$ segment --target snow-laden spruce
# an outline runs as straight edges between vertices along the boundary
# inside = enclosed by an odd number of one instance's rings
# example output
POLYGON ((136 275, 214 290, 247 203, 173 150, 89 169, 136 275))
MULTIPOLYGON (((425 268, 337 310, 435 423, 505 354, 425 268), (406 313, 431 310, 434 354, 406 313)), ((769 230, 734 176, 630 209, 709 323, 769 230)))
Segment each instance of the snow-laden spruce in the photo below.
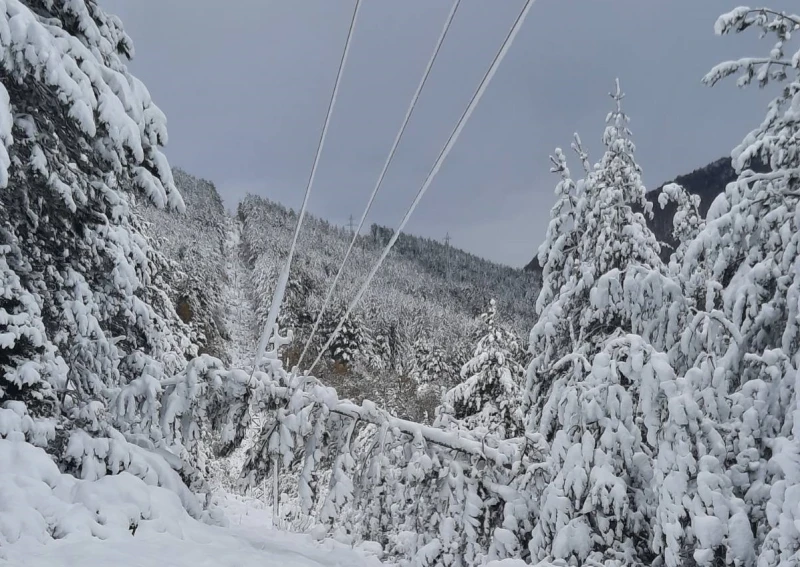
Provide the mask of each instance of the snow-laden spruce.
MULTIPOLYGON (((573 183, 562 152, 556 151, 553 171, 562 177, 557 189, 559 203, 554 209, 546 243, 540 248, 546 279, 538 307, 541 316, 531 332, 531 351, 534 357, 529 367, 526 399, 530 431, 542 436, 548 447, 544 476, 520 479, 520 488, 529 492, 533 527, 526 537, 532 562, 564 561, 613 565, 647 563, 653 560, 651 514, 656 502, 652 458, 657 449, 663 402, 661 384, 675 378, 666 354, 657 351, 674 343, 679 326, 680 287, 669 278, 659 256, 659 247, 643 216, 649 212, 626 116, 621 107, 623 96, 618 83, 603 138, 605 153, 597 164, 587 170, 585 179, 573 183)), ((579 144, 574 145, 582 163, 587 159, 579 144)))
MULTIPOLYGON (((540 250, 546 275, 538 305, 539 319, 531 331, 530 350, 534 358, 528 369, 527 404, 531 409, 532 426, 544 434, 549 434, 556 408, 548 406, 549 394, 557 392, 562 386, 560 377, 591 364, 591 356, 613 334, 637 333, 659 349, 671 346, 679 325, 673 303, 680 297, 680 288, 668 277, 659 256, 659 246, 643 217, 649 210, 639 168, 634 159, 634 147, 627 125, 628 119, 621 109, 622 93, 618 89, 613 95, 615 107, 608 117, 603 140, 606 149, 601 161, 587 171, 585 179, 576 183, 571 180, 563 154, 557 150, 553 170, 562 177, 558 185, 559 203, 552 211, 553 218, 545 241, 540 250), (565 208, 572 210, 567 220, 563 218, 565 208)), ((587 159, 579 144, 574 147, 583 162, 587 159)))
MULTIPOLYGON (((539 247, 537 259, 542 269, 542 289, 537 299, 537 315, 541 315, 541 310, 559 294, 563 285, 570 279, 577 267, 569 251, 576 246, 578 236, 575 217, 579 189, 573 179, 567 164, 567 159, 561 148, 556 148, 555 155, 550 157, 552 163, 551 172, 559 174, 561 178, 555 189, 557 200, 551 211, 551 217, 547 229, 545 239, 539 247)), ((590 170, 587 157, 579 137, 576 133, 572 147, 580 158, 587 174, 590 170)))
POLYGON ((479 435, 489 431, 504 438, 519 436, 524 430, 521 408, 523 368, 517 360, 521 353, 519 340, 512 331, 505 328, 496 321, 496 302, 492 298, 487 312, 481 315, 484 336, 478 342, 473 357, 463 367, 461 373, 463 381, 445 394, 442 406, 438 410, 437 424, 446 428, 452 420, 459 421, 458 426, 472 431, 479 435))

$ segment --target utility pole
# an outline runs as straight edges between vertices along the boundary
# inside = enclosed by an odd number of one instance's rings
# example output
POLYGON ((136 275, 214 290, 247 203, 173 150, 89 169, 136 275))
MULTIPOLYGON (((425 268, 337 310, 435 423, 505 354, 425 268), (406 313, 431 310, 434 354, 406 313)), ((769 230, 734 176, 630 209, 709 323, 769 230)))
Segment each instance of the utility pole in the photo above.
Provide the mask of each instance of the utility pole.
POLYGON ((352 214, 349 217, 348 227, 352 235, 354 232, 354 222, 352 214))
POLYGON ((446 281, 450 282, 450 242, 451 238, 448 231, 445 236, 446 252, 446 281))

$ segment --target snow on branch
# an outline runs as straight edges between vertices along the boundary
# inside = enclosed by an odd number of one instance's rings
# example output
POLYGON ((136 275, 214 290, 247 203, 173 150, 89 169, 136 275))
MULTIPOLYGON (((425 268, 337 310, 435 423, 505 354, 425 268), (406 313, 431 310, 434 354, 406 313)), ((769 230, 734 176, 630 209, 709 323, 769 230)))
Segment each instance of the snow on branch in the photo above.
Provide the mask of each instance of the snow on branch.
MULTIPOLYGON (((325 406, 325 414, 332 413, 377 426, 391 429, 413 438, 418 438, 441 447, 490 461, 499 466, 508 467, 518 458, 526 443, 524 438, 505 440, 489 435, 478 440, 467 431, 445 430, 396 417, 367 400, 358 405, 347 400, 339 400, 334 389, 325 386, 313 377, 292 377, 281 368, 276 360, 267 358, 273 363, 269 372, 256 371, 250 384, 254 404, 264 406, 284 402, 283 411, 287 414, 298 413, 310 406, 325 406)), ((242 387, 248 383, 248 373, 235 369, 227 369, 220 360, 204 355, 190 362, 185 371, 175 378, 161 383, 172 389, 164 405, 162 423, 165 430, 172 431, 172 422, 177 426, 181 421, 181 417, 188 413, 193 404, 207 404, 209 395, 218 393, 224 388, 229 393, 228 402, 245 397, 242 387)), ((172 435, 179 435, 177 428, 172 435)), ((188 428, 183 435, 188 437, 188 428)))
POLYGON ((480 440, 476 439, 468 432, 459 430, 449 431, 392 416, 369 401, 364 401, 361 406, 343 400, 330 408, 331 412, 340 414, 378 426, 387 426, 414 438, 418 437, 430 443, 449 449, 492 461, 498 466, 509 467, 518 458, 526 443, 524 438, 505 440, 492 436, 487 436, 480 440))

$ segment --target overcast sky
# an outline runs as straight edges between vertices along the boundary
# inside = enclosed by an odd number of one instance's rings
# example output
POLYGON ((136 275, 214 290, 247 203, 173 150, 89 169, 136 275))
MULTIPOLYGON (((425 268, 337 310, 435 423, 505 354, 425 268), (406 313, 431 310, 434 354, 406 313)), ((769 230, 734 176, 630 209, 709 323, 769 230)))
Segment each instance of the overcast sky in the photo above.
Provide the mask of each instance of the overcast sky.
MULTIPOLYGON (((543 236, 553 199, 554 178, 547 158, 556 146, 568 147, 574 131, 580 132, 595 162, 614 78, 619 75, 645 181, 649 188, 725 155, 763 118, 768 93, 737 89, 731 80, 711 90, 699 82, 706 71, 721 60, 768 53, 771 43, 757 40, 755 33, 719 38, 712 32, 716 16, 738 4, 723 0, 538 0, 477 110, 409 224, 407 231, 441 240, 449 231, 454 245, 499 262, 521 267, 531 259, 543 236)), ((143 80, 168 118, 169 140, 166 153, 172 164, 215 182, 227 205, 232 208, 248 191, 296 208, 300 205, 353 8, 354 0, 101 0, 108 10, 120 16, 137 49, 130 69, 143 80)), ((311 212, 343 225, 351 214, 358 219, 386 156, 451 5, 451 0, 363 0, 349 59, 310 204, 311 212)), ((396 226, 427 173, 519 11, 524 0, 464 0, 368 222, 396 226)), ((770 2, 776 8, 790 8, 790 0, 770 2)))

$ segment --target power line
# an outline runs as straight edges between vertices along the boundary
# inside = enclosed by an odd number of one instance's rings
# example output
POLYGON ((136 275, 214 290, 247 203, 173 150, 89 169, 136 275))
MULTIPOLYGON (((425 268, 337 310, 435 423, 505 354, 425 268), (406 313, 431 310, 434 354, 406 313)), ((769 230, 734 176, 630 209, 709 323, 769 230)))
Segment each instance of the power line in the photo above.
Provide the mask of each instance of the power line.
POLYGON ((355 243, 356 239, 362 228, 376 196, 382 185, 387 172, 393 160, 394 156, 415 108, 421 93, 426 83, 461 1, 455 0, 447 17, 432 54, 428 62, 420 82, 412 98, 400 129, 397 134, 383 167, 360 219, 357 230, 353 234, 351 241, 337 273, 333 280, 297 363, 299 368, 305 356, 333 295, 334 290, 340 278, 355 243))
POLYGON ((336 101, 343 71, 346 63, 356 22, 361 0, 356 0, 347 36, 327 110, 325 120, 316 151, 314 161, 308 181, 293 238, 285 264, 279 276, 265 327, 259 341, 250 378, 252 380, 274 331, 278 315, 288 281, 291 264, 313 184, 329 126, 333 108, 336 101))
POLYGON ((389 242, 369 274, 325 345, 320 351, 308 371, 310 373, 333 342, 352 311, 358 303, 399 236, 416 207, 435 177, 445 159, 452 149, 459 136, 492 79, 500 63, 507 53, 532 6, 535 0, 527 0, 508 34, 473 96, 436 160, 426 179, 389 242))

